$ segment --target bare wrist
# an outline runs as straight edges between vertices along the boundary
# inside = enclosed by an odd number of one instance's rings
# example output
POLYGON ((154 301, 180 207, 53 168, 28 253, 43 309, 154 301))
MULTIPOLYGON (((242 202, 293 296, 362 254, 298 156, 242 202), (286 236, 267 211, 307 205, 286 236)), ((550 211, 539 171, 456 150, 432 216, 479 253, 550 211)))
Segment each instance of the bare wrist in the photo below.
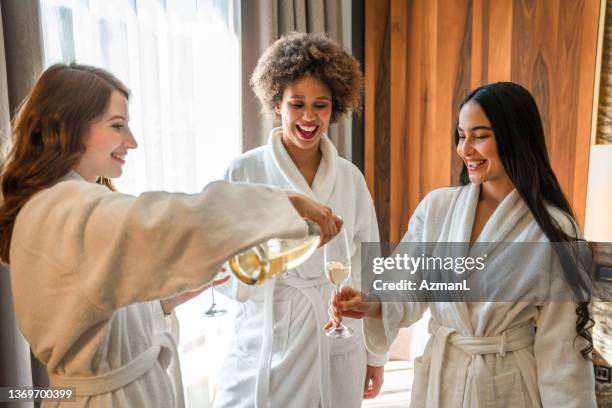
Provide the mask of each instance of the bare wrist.
POLYGON ((297 206, 301 198, 301 196, 300 195, 295 193, 288 192, 286 193, 287 197, 293 206, 297 208, 297 206))
POLYGON ((372 317, 377 319, 381 319, 382 317, 382 306, 380 301, 378 299, 374 304, 372 313, 372 317))

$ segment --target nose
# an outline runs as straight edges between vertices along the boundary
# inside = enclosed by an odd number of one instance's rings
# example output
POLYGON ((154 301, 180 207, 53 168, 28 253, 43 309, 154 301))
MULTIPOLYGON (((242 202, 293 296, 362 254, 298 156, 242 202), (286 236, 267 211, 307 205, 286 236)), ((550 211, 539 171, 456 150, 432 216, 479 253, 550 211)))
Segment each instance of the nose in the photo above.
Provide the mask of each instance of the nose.
POLYGON ((128 128, 126 134, 125 140, 125 144, 126 148, 130 149, 134 149, 138 147, 138 144, 132 133, 131 129, 128 128))
POLYGON ((472 144, 472 139, 468 137, 467 137, 461 141, 459 145, 460 152, 463 157, 467 156, 473 153, 474 151, 473 142, 472 144))
POLYGON ((313 112, 310 108, 306 108, 305 110, 304 108, 303 119, 306 120, 311 120, 315 119, 315 116, 313 112))

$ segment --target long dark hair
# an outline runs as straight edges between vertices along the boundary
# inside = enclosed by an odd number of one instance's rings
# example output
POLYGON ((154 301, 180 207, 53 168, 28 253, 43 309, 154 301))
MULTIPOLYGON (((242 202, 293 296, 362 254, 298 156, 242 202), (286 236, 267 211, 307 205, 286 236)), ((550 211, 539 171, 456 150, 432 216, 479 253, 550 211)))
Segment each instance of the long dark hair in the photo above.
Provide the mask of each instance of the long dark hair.
MULTIPOLYGON (((19 212, 25 203, 37 192, 53 185, 70 172, 77 165, 85 150, 83 137, 87 132, 92 121, 104 113, 108 107, 112 91, 118 91, 129 99, 129 91, 118 79, 104 69, 78 64, 57 64, 48 68, 37 81, 32 91, 19 107, 12 124, 12 136, 10 149, 5 161, 0 166, 0 262, 10 263, 9 252, 14 223, 19 212)), ((114 190, 111 181, 105 178, 99 178, 96 182, 114 190)))
MULTIPOLYGON (((565 196, 551 167, 546 145, 542 123, 536 102, 530 93, 523 86, 510 82, 499 82, 482 86, 472 91, 461 103, 461 107, 470 102, 475 102, 480 106, 492 125, 497 146, 498 153, 505 170, 516 189, 527 205, 536 221, 551 243, 582 241, 576 227, 573 236, 566 234, 549 212, 547 207, 552 206, 557 208, 567 215, 575 226, 574 216, 570 204, 565 196)), ((556 246, 555 249, 560 258, 564 276, 578 299, 576 310, 577 317, 576 330, 578 335, 587 341, 588 345, 581 350, 583 356, 588 359, 594 345, 590 331, 593 325, 589 310, 589 299, 583 299, 585 293, 590 293, 590 281, 582 274, 583 268, 571 268, 572 262, 567 261, 577 257, 566 252, 567 246, 556 246)), ((469 183, 468 171, 464 163, 460 176, 460 181, 463 186, 469 183)), ((455 127, 455 145, 459 143, 459 133, 455 127)))

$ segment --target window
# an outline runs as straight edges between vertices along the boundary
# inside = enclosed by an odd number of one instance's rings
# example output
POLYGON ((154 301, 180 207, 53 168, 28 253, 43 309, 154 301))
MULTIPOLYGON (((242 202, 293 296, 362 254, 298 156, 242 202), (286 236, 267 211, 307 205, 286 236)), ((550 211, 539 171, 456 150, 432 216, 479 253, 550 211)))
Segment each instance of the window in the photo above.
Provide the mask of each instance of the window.
MULTIPOLYGON (((211 180, 220 178, 228 163, 240 153, 240 67, 239 0, 40 0, 46 68, 56 62, 77 62, 102 67, 112 72, 131 89, 130 108, 130 125, 139 145, 138 149, 130 151, 123 176, 115 182, 120 191, 136 195, 147 190, 161 190, 197 193, 211 180)), ((192 407, 207 407, 214 394, 215 378, 231 335, 231 317, 207 319, 202 316, 210 303, 210 291, 177 309, 181 327, 181 362, 187 402, 192 407)), ((217 302, 231 311, 233 304, 217 293, 217 302)))
POLYGON ((229 161, 240 153, 239 8, 238 0, 41 0, 41 8, 46 66, 59 62, 78 62, 102 67, 109 70, 130 87, 132 94, 130 102, 131 127, 139 143, 139 148, 130 152, 123 176, 116 182, 121 191, 136 194, 146 190, 160 189, 193 193, 199 192, 206 183, 221 176, 229 161))

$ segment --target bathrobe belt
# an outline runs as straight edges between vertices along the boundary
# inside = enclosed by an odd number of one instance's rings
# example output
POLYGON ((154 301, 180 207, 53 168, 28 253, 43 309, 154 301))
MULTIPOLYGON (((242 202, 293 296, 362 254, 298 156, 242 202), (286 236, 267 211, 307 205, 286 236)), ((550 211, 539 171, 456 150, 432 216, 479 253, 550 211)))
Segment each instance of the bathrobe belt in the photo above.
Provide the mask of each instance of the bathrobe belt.
MULTIPOLYGON (((472 406, 480 408, 495 407, 495 396, 493 390, 492 376, 485 362, 483 355, 490 354, 498 354, 504 358, 507 352, 512 352, 532 346, 535 341, 535 326, 531 324, 506 330, 500 336, 478 337, 462 336, 454 329, 441 326, 431 318, 428 331, 434 336, 433 341, 427 391, 427 407, 440 407, 440 389, 444 355, 448 342, 472 356, 468 368, 467 376, 469 387, 471 382, 471 389, 465 393, 471 396, 472 406)), ((523 364, 523 359, 516 358, 520 369, 523 364)))
MULTIPOLYGON (((326 308, 321 307, 321 298, 317 289, 321 286, 329 283, 324 277, 309 279, 304 279, 292 276, 284 276, 281 284, 295 288, 301 292, 309 301, 315 313, 317 324, 316 329, 317 335, 319 364, 319 376, 321 395, 321 408, 331 408, 330 369, 330 340, 325 334, 323 326, 327 321, 326 308)), ((271 364, 273 344, 273 303, 274 290, 277 280, 273 280, 264 286, 264 334, 259 362, 256 390, 256 408, 262 408, 267 407, 266 401, 269 394, 271 364)))
MULTIPOLYGON (((165 372, 173 358, 179 358, 174 354, 175 344, 171 334, 167 332, 163 332, 155 335, 152 339, 152 346, 128 363, 116 369, 101 374, 90 376, 66 376, 50 373, 49 374, 50 383, 52 387, 74 387, 76 395, 79 397, 93 396, 108 393, 122 388, 143 376, 157 364, 159 364, 165 372)), ((182 395, 177 396, 179 405, 181 406, 182 395)), ((182 383, 178 385, 182 388, 182 383)))

